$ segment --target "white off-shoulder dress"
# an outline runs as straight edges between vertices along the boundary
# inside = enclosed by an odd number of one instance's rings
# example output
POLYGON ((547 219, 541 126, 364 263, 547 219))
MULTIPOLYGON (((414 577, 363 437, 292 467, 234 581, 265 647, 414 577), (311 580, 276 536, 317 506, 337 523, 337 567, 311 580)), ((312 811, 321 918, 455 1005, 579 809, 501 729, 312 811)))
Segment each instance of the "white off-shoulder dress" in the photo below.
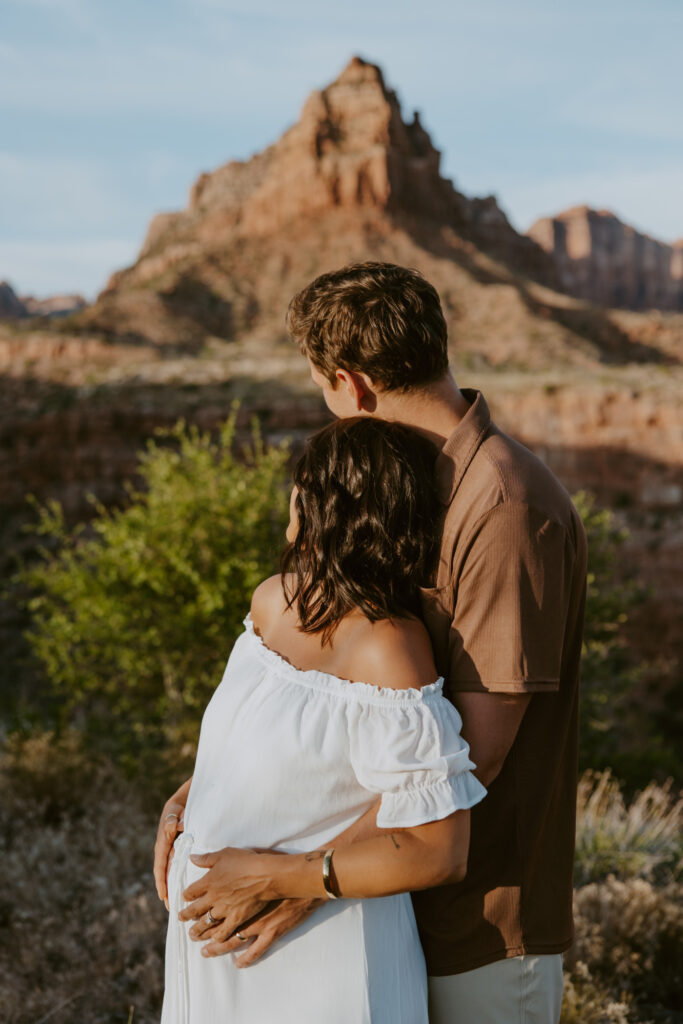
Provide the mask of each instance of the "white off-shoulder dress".
POLYGON ((177 840, 169 875, 170 912, 167 938, 163 1024, 427 1024, 426 972, 410 898, 407 894, 371 899, 342 899, 325 903, 300 927, 287 935, 254 965, 238 970, 233 955, 205 959, 178 918, 183 890, 204 873, 188 857, 228 846, 269 848, 292 853, 309 851, 330 842, 382 797, 376 824, 382 828, 409 827, 439 819, 481 801, 486 791, 472 773, 468 746, 460 735, 461 718, 442 693, 442 678, 420 689, 396 690, 343 680, 325 672, 298 670, 264 644, 247 616, 244 633, 236 640, 222 680, 205 711, 183 833, 177 840))

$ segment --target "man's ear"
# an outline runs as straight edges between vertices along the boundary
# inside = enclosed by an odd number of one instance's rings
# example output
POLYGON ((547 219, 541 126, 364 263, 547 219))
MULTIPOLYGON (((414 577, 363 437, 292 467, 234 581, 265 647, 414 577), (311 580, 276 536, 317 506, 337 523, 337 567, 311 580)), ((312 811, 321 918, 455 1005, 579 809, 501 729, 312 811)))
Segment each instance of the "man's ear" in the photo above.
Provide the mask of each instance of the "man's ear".
POLYGON ((347 393, 358 413, 371 413, 375 411, 377 404, 376 396, 372 381, 367 375, 354 371, 342 369, 336 369, 336 376, 339 387, 343 387, 347 393))

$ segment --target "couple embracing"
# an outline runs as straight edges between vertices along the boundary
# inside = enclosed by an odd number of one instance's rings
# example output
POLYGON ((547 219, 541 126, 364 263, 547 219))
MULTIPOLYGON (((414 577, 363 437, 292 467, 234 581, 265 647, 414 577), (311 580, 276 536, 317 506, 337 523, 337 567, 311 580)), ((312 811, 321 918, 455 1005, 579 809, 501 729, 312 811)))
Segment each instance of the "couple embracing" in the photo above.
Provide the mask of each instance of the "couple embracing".
POLYGON ((156 888, 169 907, 164 1024, 558 1024, 562 992, 562 953, 572 941, 572 880, 577 764, 578 685, 586 578, 586 534, 566 491, 535 456, 494 426, 482 393, 458 387, 448 368, 446 327, 437 292, 420 274, 391 264, 363 263, 321 276, 291 300, 287 326, 336 420, 311 438, 295 470, 282 573, 259 585, 219 686, 204 713, 194 775, 166 802, 155 847, 156 888))

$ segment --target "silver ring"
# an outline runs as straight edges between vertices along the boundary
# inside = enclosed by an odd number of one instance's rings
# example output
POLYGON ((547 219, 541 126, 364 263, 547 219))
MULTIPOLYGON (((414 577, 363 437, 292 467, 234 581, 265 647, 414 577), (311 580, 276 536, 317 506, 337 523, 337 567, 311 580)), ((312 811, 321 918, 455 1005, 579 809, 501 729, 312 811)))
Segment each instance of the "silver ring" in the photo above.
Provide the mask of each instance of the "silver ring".
POLYGON ((244 936, 238 931, 237 932, 236 930, 235 935, 240 941, 244 942, 248 941, 248 937, 244 936))
POLYGON ((214 926, 220 923, 220 919, 214 918, 210 910, 208 910, 205 915, 205 919, 209 925, 214 926))
POLYGON ((166 816, 164 821, 169 822, 174 819, 178 820, 179 815, 175 813, 174 812, 169 812, 166 816))

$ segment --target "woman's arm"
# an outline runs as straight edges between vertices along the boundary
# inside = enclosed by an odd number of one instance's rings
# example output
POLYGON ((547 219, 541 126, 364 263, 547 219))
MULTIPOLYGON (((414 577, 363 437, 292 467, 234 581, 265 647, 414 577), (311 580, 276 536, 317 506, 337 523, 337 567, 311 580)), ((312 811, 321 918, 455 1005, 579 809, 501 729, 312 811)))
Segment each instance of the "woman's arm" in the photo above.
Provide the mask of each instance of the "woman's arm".
MULTIPOLYGON (((469 843, 469 810, 460 810, 441 820, 406 829, 383 830, 380 836, 335 849, 331 873, 335 892, 340 896, 357 898, 377 897, 459 881, 465 876, 469 843)), ((306 854, 283 855, 228 848, 215 854, 191 855, 192 863, 210 870, 183 893, 185 900, 194 901, 180 912, 180 920, 201 919, 210 910, 213 917, 221 920, 221 935, 229 936, 251 915, 256 904, 286 898, 330 898, 323 885, 322 870, 323 849, 306 854)))

